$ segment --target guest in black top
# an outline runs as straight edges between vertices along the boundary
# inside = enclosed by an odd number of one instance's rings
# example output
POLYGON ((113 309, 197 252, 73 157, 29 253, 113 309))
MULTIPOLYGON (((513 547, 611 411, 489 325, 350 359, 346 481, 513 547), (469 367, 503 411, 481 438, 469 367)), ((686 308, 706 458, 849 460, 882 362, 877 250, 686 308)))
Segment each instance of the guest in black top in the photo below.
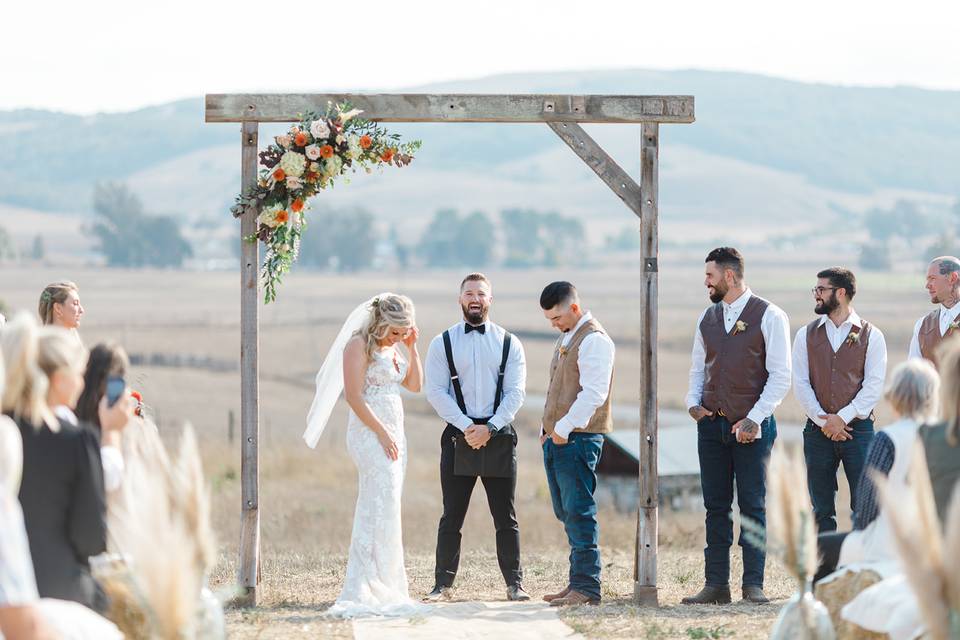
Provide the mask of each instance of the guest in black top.
POLYGON ((3 411, 17 422, 23 442, 23 477, 19 494, 40 596, 74 601, 99 611, 106 610, 106 599, 90 573, 88 558, 106 551, 105 499, 99 441, 92 429, 82 423, 76 426, 53 416, 51 406, 73 406, 82 390, 86 351, 70 334, 59 328, 48 327, 38 330, 34 321, 24 314, 6 326, 2 335, 3 354, 7 364, 6 392, 3 399, 3 411))

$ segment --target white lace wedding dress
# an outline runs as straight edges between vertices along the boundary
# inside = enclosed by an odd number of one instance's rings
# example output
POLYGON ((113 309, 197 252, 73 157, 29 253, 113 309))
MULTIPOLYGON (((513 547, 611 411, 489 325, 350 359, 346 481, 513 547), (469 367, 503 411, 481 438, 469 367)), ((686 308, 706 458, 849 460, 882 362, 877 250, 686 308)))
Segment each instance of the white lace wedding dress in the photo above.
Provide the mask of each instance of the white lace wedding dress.
POLYGON ((407 363, 394 348, 375 355, 366 372, 363 398, 387 429, 398 445, 399 457, 395 462, 387 456, 374 432, 362 423, 352 410, 349 414, 347 437, 348 451, 359 471, 359 487, 346 575, 342 591, 335 604, 327 611, 327 615, 348 618, 371 615, 392 616, 405 616, 424 611, 424 606, 410 599, 404 561, 401 525, 401 497, 406 465, 407 449, 403 426, 404 417, 399 385, 407 373, 407 363))

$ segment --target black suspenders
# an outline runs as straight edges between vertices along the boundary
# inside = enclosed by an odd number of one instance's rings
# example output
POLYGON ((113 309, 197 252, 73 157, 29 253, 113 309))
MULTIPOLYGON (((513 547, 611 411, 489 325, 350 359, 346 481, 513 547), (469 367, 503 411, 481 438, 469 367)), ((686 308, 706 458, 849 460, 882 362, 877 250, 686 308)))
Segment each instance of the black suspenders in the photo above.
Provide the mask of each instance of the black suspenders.
MULTIPOLYGON (((445 352, 451 380, 458 406, 465 415, 467 415, 462 389, 457 371, 454 362, 452 350, 452 346, 448 329, 442 333, 445 352)), ((505 331, 503 345, 501 361, 499 369, 493 412, 496 413, 499 407, 502 397, 506 364, 508 359, 511 343, 511 334, 505 331)))

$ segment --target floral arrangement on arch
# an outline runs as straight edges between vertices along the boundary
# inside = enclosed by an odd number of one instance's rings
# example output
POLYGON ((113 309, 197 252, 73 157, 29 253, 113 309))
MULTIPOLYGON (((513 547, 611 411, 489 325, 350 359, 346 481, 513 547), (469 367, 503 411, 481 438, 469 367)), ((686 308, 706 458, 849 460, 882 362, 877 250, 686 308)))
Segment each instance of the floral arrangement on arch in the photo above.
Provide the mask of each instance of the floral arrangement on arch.
POLYGON ((333 186, 335 181, 346 173, 362 169, 369 173, 375 168, 390 165, 401 167, 408 165, 421 145, 419 140, 401 143, 399 134, 390 133, 376 123, 356 117, 363 112, 348 104, 328 105, 326 113, 306 113, 286 134, 275 137, 275 142, 259 153, 260 168, 256 187, 238 196, 230 211, 238 218, 251 207, 259 207, 257 232, 243 240, 264 243, 266 250, 261 274, 267 304, 276 299, 277 287, 298 257, 300 239, 306 227, 305 211, 309 208, 307 200, 321 190, 333 186))

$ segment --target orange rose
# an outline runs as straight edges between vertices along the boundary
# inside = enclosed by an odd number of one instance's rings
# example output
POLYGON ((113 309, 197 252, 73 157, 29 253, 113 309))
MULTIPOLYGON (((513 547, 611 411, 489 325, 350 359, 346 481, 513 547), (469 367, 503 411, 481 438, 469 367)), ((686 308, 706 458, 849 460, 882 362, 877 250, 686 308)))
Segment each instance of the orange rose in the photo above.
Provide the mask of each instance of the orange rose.
POLYGON ((286 175, 282 168, 277 167, 274 171, 272 175, 275 181, 279 182, 285 179, 286 175))
POLYGON ((308 140, 307 135, 303 132, 298 132, 294 138, 294 144, 298 146, 306 146, 308 140))
POLYGON ((310 182, 314 182, 319 179, 320 175, 318 172, 308 171, 305 175, 306 181, 310 182))
POLYGON ((360 139, 360 146, 364 149, 368 149, 372 144, 372 138, 368 135, 363 135, 360 139))
POLYGON ((304 204, 302 200, 298 198, 298 199, 294 200, 290 207, 294 213, 299 213, 304 208, 304 204))
POLYGON ((289 213, 285 210, 280 210, 275 214, 275 218, 278 224, 285 224, 289 219, 289 213))
POLYGON ((320 148, 321 157, 326 158, 331 158, 334 154, 334 148, 330 145, 325 145, 320 148))
POLYGON ((395 150, 391 148, 387 148, 381 155, 381 160, 384 162, 389 163, 392 159, 395 153, 395 150))

